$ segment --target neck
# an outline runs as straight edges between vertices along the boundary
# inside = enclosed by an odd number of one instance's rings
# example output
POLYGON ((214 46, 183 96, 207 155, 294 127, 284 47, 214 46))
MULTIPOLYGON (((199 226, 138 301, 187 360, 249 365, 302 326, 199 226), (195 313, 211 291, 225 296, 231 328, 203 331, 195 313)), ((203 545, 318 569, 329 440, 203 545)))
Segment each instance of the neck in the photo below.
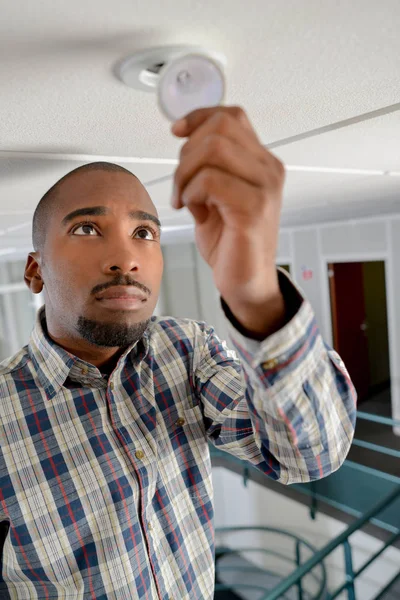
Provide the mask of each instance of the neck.
POLYGON ((73 355, 95 366, 105 372, 111 372, 115 367, 119 359, 124 352, 126 348, 106 348, 95 346, 83 339, 74 340, 74 339, 58 336, 48 332, 49 337, 58 345, 73 355))
POLYGON ((45 332, 52 341, 71 354, 95 366, 110 373, 116 365, 125 348, 115 347, 102 347, 94 345, 82 338, 78 337, 73 337, 64 333, 53 326, 46 312, 46 319, 42 320, 42 325, 45 332))

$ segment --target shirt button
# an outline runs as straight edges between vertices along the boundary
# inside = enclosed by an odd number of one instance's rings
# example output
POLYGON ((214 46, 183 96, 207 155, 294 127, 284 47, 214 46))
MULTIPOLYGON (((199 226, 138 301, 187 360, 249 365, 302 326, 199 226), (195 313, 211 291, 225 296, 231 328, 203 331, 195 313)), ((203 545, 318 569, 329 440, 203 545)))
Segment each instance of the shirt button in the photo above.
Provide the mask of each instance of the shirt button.
POLYGON ((111 391, 114 390, 114 383, 111 381, 109 385, 111 391))
POLYGON ((82 374, 87 375, 89 371, 88 367, 83 367, 81 370, 82 374))
POLYGON ((183 426, 185 423, 185 419, 180 417, 176 422, 176 425, 179 426, 183 426))
POLYGON ((149 531, 153 531, 153 528, 151 522, 148 522, 148 529, 149 531))
POLYGON ((275 368, 278 364, 278 360, 276 359, 271 359, 267 361, 266 360, 263 364, 262 362, 262 367, 267 370, 269 370, 275 368))
POLYGON ((139 460, 143 459, 144 455, 143 451, 139 450, 138 449, 135 453, 136 458, 140 459, 139 460))

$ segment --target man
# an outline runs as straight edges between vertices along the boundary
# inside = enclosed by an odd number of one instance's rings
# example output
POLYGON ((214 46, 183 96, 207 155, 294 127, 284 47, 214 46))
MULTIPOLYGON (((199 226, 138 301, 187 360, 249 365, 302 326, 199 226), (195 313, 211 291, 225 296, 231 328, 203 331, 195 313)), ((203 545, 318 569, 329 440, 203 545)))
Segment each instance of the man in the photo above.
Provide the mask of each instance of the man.
POLYGON ((33 222, 34 249, 28 257, 24 279, 33 293, 44 292, 45 306, 39 313, 29 345, 0 366, 0 517, 5 529, 0 586, 1 598, 30 598, 203 600, 213 598, 214 564, 212 485, 208 442, 249 462, 269 476, 286 484, 320 478, 338 469, 348 452, 354 430, 355 394, 342 361, 322 341, 310 306, 286 275, 276 270, 275 261, 284 176, 283 165, 261 145, 243 110, 233 107, 198 110, 173 126, 173 134, 188 140, 182 148, 172 202, 176 210, 186 206, 194 216, 197 247, 212 269, 236 352, 228 350, 209 326, 191 320, 153 317, 163 271, 158 214, 144 187, 132 174, 115 165, 96 163, 73 171, 54 185, 39 203, 33 222))

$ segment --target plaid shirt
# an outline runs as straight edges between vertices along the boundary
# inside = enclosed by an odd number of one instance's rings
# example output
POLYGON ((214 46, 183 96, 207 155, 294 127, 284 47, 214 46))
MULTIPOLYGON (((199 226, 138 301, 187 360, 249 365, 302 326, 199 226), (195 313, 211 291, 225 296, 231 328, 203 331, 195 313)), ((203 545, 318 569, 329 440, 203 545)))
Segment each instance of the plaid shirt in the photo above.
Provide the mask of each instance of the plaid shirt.
POLYGON ((95 367, 63 350, 45 334, 45 309, 40 310, 29 345, 0 365, 0 519, 8 529, 0 563, 0 599, 212 600, 214 583, 213 497, 209 443, 253 464, 265 474, 286 484, 324 477, 338 468, 347 454, 354 431, 355 411, 354 390, 342 361, 321 339, 310 304, 304 300, 288 325, 262 342, 250 341, 228 322, 233 349, 229 350, 206 324, 186 319, 154 318, 141 341, 126 350, 107 381, 95 367))

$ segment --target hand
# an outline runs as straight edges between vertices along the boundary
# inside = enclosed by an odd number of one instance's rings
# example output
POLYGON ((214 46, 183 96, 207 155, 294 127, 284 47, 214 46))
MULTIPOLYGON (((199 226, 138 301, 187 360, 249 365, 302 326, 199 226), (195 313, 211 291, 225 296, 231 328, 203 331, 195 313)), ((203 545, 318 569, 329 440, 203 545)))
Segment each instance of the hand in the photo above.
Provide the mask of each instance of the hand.
POLYGON ((195 220, 195 237, 200 253, 212 269, 215 283, 222 297, 243 327, 259 335, 268 335, 281 326, 284 318, 284 302, 280 292, 275 264, 284 178, 284 168, 281 162, 262 146, 244 111, 237 107, 214 107, 195 111, 174 125, 172 131, 177 137, 188 138, 181 151, 180 162, 175 174, 172 205, 177 209, 187 206, 195 220))

